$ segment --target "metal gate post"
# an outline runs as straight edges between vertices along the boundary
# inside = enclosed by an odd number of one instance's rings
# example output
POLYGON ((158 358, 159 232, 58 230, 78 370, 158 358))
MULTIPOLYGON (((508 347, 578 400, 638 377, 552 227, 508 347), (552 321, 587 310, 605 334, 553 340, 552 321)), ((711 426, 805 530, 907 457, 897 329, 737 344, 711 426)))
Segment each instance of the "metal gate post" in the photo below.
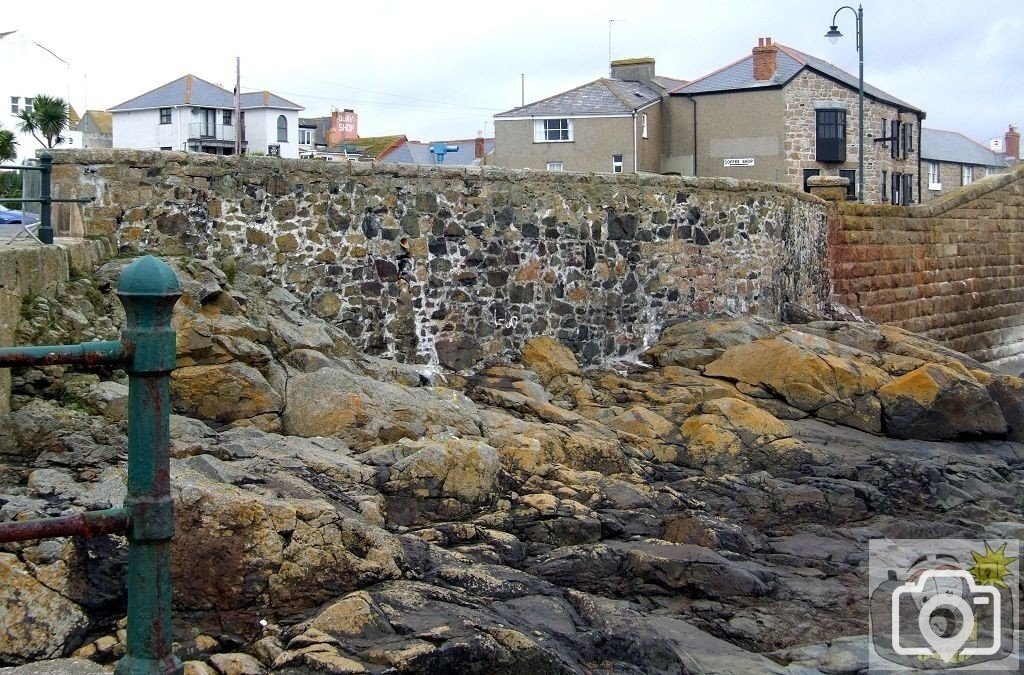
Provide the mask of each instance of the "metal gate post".
POLYGON ((38 232, 38 238, 44 244, 53 244, 54 235, 52 225, 51 205, 52 201, 51 185, 53 156, 48 152, 44 152, 39 157, 40 165, 41 185, 39 202, 41 206, 40 215, 40 226, 38 232))
POLYGON ((174 532, 173 501, 170 494, 169 441, 169 376, 175 365, 176 353, 175 334, 170 322, 173 307, 180 296, 180 287, 172 268, 148 255, 127 267, 122 274, 117 292, 127 314, 125 342, 131 346, 128 367, 130 394, 128 416, 129 453, 128 488, 125 505, 129 515, 127 596, 128 610, 126 655, 116 666, 117 675, 169 675, 183 673, 183 665, 172 653, 170 542, 174 532))

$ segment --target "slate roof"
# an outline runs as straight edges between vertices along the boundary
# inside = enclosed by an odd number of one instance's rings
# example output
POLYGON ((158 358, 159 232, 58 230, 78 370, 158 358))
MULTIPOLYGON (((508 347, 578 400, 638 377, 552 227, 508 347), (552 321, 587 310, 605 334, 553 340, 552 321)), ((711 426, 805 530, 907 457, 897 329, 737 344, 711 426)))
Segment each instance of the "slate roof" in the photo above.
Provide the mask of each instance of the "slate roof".
POLYGON ((921 134, 920 151, 922 160, 926 160, 993 167, 1006 167, 1005 155, 993 151, 958 132, 921 128, 921 134))
MULTIPOLYGON (((232 92, 188 73, 175 80, 108 109, 112 112, 189 105, 214 108, 232 108, 234 104, 234 96, 232 92)), ((244 93, 239 97, 242 109, 250 109, 264 107, 297 110, 302 110, 303 107, 281 97, 266 91, 258 92, 244 93)))
MULTIPOLYGON (((445 140, 426 142, 410 141, 387 155, 383 161, 392 163, 426 165, 436 165, 435 157, 430 151, 430 147, 436 143, 459 146, 456 152, 447 152, 444 157, 443 166, 470 166, 478 163, 475 153, 475 139, 445 140)), ((487 155, 492 152, 495 144, 493 138, 486 138, 484 142, 484 151, 487 155)))
POLYGON ((629 114, 661 98, 660 93, 640 82, 619 80, 608 78, 601 78, 589 83, 538 101, 495 115, 496 118, 505 117, 523 117, 561 115, 586 116, 603 116, 621 114, 629 114))
MULTIPOLYGON (((783 86, 799 74, 804 68, 808 68, 822 75, 842 83, 856 91, 859 86, 859 78, 823 60, 775 42, 777 48, 776 71, 770 80, 755 80, 753 74, 753 55, 749 54, 743 58, 709 74, 671 91, 671 94, 684 95, 714 93, 751 89, 783 86)), ((907 111, 922 112, 919 108, 865 82, 864 87, 865 95, 890 104, 907 111)))

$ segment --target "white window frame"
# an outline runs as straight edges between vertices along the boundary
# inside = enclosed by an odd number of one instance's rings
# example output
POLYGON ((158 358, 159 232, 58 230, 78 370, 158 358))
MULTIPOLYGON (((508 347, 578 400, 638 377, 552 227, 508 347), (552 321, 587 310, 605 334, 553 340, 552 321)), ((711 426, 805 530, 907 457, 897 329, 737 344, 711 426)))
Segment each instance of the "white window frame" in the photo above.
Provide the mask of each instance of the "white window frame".
POLYGON ((19 112, 20 97, 15 96, 11 96, 11 114, 17 115, 19 112))
POLYGON ((937 191, 942 189, 940 167, 939 162, 929 162, 928 173, 929 180, 928 183, 928 189, 937 191))
POLYGON ((559 161, 552 161, 546 163, 546 170, 554 172, 560 172, 564 171, 564 166, 563 162, 559 161))
POLYGON ((968 185, 974 182, 974 175, 973 171, 974 167, 971 165, 962 165, 962 185, 968 185))
POLYGON ((645 113, 643 113, 641 119, 641 134, 643 139, 648 139, 648 115, 645 113))
POLYGON ((299 132, 299 141, 298 141, 300 145, 312 145, 313 130, 309 129, 304 129, 300 128, 298 134, 299 132))
POLYGON ((612 173, 623 173, 623 154, 612 154, 612 173))
POLYGON ((23 111, 30 113, 32 112, 34 103, 34 97, 24 97, 24 104, 22 108, 23 111))
POLYGON ((534 123, 534 143, 549 143, 570 142, 574 142, 574 127, 573 118, 552 118, 536 119, 534 123), (562 136, 566 136, 563 138, 552 138, 552 136, 562 136), (553 123, 558 123, 557 126, 553 123))

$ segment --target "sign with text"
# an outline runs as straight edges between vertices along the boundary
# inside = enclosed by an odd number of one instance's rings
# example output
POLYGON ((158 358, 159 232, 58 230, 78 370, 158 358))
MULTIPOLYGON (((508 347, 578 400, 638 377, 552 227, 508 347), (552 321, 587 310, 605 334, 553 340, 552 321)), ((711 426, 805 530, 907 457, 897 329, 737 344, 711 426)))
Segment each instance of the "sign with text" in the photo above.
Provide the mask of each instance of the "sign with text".
POLYGON ((755 165, 755 159, 751 157, 752 158, 728 158, 724 159, 724 167, 746 167, 755 165))

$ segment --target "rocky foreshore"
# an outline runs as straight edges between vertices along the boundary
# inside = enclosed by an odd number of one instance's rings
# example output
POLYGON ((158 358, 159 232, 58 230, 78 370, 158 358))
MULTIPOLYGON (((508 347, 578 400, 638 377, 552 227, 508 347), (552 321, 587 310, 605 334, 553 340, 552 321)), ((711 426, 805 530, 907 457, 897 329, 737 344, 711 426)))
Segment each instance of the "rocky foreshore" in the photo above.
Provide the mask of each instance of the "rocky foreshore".
MULTIPOLYGON (((517 363, 480 363, 459 374, 359 355, 340 331, 309 314, 289 292, 239 272, 230 277, 211 263, 185 260, 176 266, 185 292, 176 312, 179 368, 173 374, 172 471, 177 530, 173 551, 176 646, 189 675, 279 673, 861 673, 867 670, 867 542, 873 538, 1024 537, 1024 380, 991 371, 961 354, 899 329, 865 323, 821 320, 783 326, 748 317, 694 317, 671 324, 639 359, 583 369, 568 348, 547 337, 528 341, 517 363)), ((14 373, 13 413, 0 417, 0 522, 121 505, 125 492, 125 379, 118 370, 89 374, 53 366, 14 373)), ((109 666, 123 653, 125 546, 120 536, 84 540, 61 539, 0 545, 0 665, 74 656, 109 666)), ((91 278, 70 282, 59 301, 28 300, 19 331, 22 343, 50 344, 114 338, 124 318, 111 289, 126 261, 113 261, 91 278)))

